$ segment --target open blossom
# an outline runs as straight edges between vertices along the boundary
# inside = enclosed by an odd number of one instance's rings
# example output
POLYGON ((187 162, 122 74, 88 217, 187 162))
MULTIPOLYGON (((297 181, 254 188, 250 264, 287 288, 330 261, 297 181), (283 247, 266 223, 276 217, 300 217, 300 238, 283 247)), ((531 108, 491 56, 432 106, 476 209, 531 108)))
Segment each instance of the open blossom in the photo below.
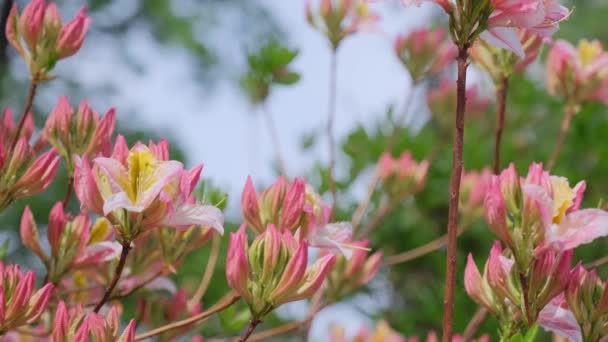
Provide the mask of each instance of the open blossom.
POLYGON ((16 3, 12 8, 7 21, 6 30, 7 39, 25 60, 30 68, 31 76, 37 80, 53 79, 47 73, 54 67, 58 60, 72 56, 81 48, 91 20, 87 15, 84 6, 71 21, 63 24, 56 5, 52 3, 45 4, 45 0, 32 0, 23 10, 21 14, 18 13, 16 3))
POLYGON ((608 285, 599 278, 595 270, 586 271, 580 263, 572 270, 568 286, 564 293, 552 301, 541 313, 539 324, 544 328, 566 338, 571 342, 594 341, 601 341, 608 333, 608 285))
POLYGON ((66 97, 62 96, 46 121, 43 132, 45 138, 58 152, 66 161, 71 174, 73 171, 72 156, 75 154, 79 156, 84 155, 94 157, 100 154, 106 156, 110 154, 111 150, 111 140, 115 125, 115 110, 111 109, 100 119, 99 115, 91 109, 86 100, 82 101, 75 115, 74 110, 70 105, 66 97))
POLYGON ((45 310, 50 298, 53 285, 48 283, 38 290, 35 290, 35 275, 32 271, 28 271, 23 274, 20 269, 20 265, 4 265, 0 260, 0 335, 1 335, 12 329, 35 322, 45 310))
POLYGON ((419 81, 424 78, 438 74, 445 69, 447 65, 455 59, 457 52, 457 48, 448 38, 446 30, 441 28, 434 29, 422 28, 413 31, 405 35, 400 35, 396 37, 394 44, 395 53, 401 62, 406 67, 414 81, 419 81))
POLYGON ((579 209, 586 186, 584 181, 578 183, 574 188, 570 187, 566 178, 551 175, 542 169, 542 164, 533 163, 530 167, 526 178, 520 180, 512 164, 498 176, 493 176, 486 196, 485 203, 486 220, 491 230, 508 245, 513 248, 521 245, 523 237, 531 239, 536 254, 550 248, 559 251, 570 250, 582 244, 588 243, 599 237, 608 235, 608 212, 598 209, 579 209))
POLYGON ((51 255, 47 256, 39 242, 37 226, 29 207, 25 208, 21 222, 21 238, 24 244, 40 258, 48 269, 48 277, 51 282, 57 283, 65 273, 72 269, 76 269, 99 264, 117 257, 120 252, 120 245, 110 241, 112 233, 111 225, 106 218, 99 218, 91 227, 91 220, 85 213, 72 218, 65 214, 62 203, 58 202, 54 206, 49 215, 47 239, 51 248, 51 255))
POLYGON ((547 58, 546 73, 548 91, 553 95, 559 95, 570 103, 579 104, 586 101, 600 101, 608 104, 608 54, 599 41, 581 40, 576 48, 568 42, 563 40, 558 40, 553 45, 547 58))
POLYGON ((305 10, 307 20, 310 25, 324 35, 330 42, 333 49, 336 49, 339 45, 346 37, 363 29, 373 27, 375 23, 379 18, 377 14, 369 11, 367 4, 364 0, 349 0, 343 1, 325 0, 321 0, 317 8, 313 9, 311 0, 307 0, 305 10))
POLYGON ((352 225, 348 222, 330 222, 331 208, 324 204, 320 196, 302 178, 295 178, 290 185, 283 177, 279 177, 270 187, 262 191, 258 197, 249 176, 246 184, 242 193, 241 202, 243 217, 248 227, 252 228, 258 234, 262 233, 269 224, 273 224, 279 231, 288 230, 292 231, 298 240, 305 239, 314 247, 336 250, 337 249, 346 254, 350 253, 347 245, 352 235, 352 225))
POLYGON ((119 334, 120 322, 118 310, 113 306, 105 317, 94 312, 85 313, 81 307, 77 307, 71 310, 68 309, 63 301, 59 301, 53 322, 51 337, 53 342, 83 341, 106 342, 104 341, 131 342, 135 341, 135 320, 131 320, 120 336, 119 334))
POLYGON ((31 114, 27 117, 23 128, 13 150, 11 147, 18 132, 9 107, 4 112, 0 126, 0 209, 5 208, 16 199, 42 192, 48 187, 55 176, 60 159, 53 148, 41 154, 37 153, 36 149, 29 144, 34 125, 31 114))
POLYGON ((264 233, 257 236, 250 246, 247 240, 246 229, 243 224, 237 233, 230 233, 230 238, 226 268, 226 275, 229 286, 237 292, 245 301, 248 305, 254 318, 259 319, 284 303, 305 299, 313 295, 321 286, 335 261, 335 255, 327 255, 319 259, 308 267, 308 240, 302 240, 298 242, 288 230, 280 232, 272 225, 268 226, 264 233))
MULTIPOLYGON (((480 37, 496 47, 513 51, 521 59, 525 58, 524 50, 516 29, 525 29, 542 37, 549 37, 559 29, 559 23, 569 17, 569 10, 560 4, 558 0, 492 0, 485 2, 481 2, 474 0, 465 0, 463 6, 472 10, 459 13, 456 9, 455 0, 404 0, 403 3, 407 5, 411 4, 419 5, 424 1, 434 2, 440 6, 449 14, 457 17, 455 22, 467 22, 466 27, 475 31, 479 25, 487 29, 480 33, 480 37), (480 13, 491 12, 486 22, 480 23, 484 18, 480 13)), ((474 32, 461 32, 466 37, 474 36, 474 32)), ((465 43, 473 43, 469 41, 465 43)))
POLYGON ((544 38, 526 29, 516 29, 517 33, 522 46, 525 57, 521 58, 511 51, 497 48, 482 40, 476 41, 470 50, 470 55, 474 62, 490 75, 493 81, 498 84, 502 78, 508 77, 515 72, 522 72, 532 63, 536 60, 544 41, 544 38))
POLYGON ((560 254, 549 250, 538 256, 527 269, 527 273, 518 266, 513 258, 508 258, 503 255, 502 248, 499 241, 495 241, 485 265, 482 276, 475 264, 471 254, 469 254, 464 277, 465 289, 471 298, 480 305, 485 307, 494 315, 501 319, 514 321, 522 318, 522 312, 530 316, 525 319, 535 320, 541 310, 565 289, 570 278, 569 273, 572 256, 572 251, 565 252, 560 254), (528 303, 522 300, 520 278, 519 274, 529 274, 529 279, 526 280, 528 303))
POLYGON ((412 158, 411 152, 405 150, 398 159, 394 159, 388 152, 382 154, 378 163, 378 173, 384 189, 389 195, 399 197, 404 195, 411 194, 421 191, 424 187, 426 183, 426 178, 428 173, 429 163, 426 159, 420 162, 416 161, 412 158))
MULTIPOLYGON (((351 243, 356 249, 353 250, 352 255, 348 260, 344 255, 337 255, 335 264, 328 276, 326 293, 331 298, 338 299, 348 294, 369 282, 375 276, 379 269, 382 257, 381 250, 371 255, 366 249, 369 245, 368 240, 362 240, 351 243)), ((326 253, 322 253, 321 257, 325 255, 326 253)))
POLYGON ((194 225, 211 227, 221 233, 223 232, 223 215, 215 206, 197 204, 192 192, 199 179, 202 165, 197 166, 190 170, 185 170, 180 162, 168 159, 168 144, 163 139, 158 145, 151 142, 148 147, 139 141, 129 150, 123 137, 118 136, 111 157, 98 157, 93 160, 93 167, 90 167, 87 160, 74 155, 75 173, 75 191, 83 209, 90 210, 108 218, 116 230, 121 240, 131 241, 142 232, 153 228, 166 227, 188 227, 194 225))

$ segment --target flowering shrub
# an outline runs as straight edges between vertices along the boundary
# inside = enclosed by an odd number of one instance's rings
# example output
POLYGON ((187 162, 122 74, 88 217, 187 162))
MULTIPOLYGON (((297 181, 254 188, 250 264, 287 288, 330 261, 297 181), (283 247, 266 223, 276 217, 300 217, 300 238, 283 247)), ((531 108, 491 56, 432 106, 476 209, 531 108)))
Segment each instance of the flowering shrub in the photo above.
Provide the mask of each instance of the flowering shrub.
MULTIPOLYGON (((317 177, 296 177, 288 172, 271 115, 267 115, 280 174, 271 185, 256 192, 257 175, 248 176, 242 188, 238 221, 225 220, 220 201, 198 190, 203 164, 189 168, 171 157, 168 140, 129 143, 116 126, 117 111, 111 107, 102 117, 83 99, 76 110, 63 95, 37 130, 33 104, 38 88, 62 75, 51 74, 58 60, 67 60, 82 48, 91 20, 83 8, 65 25, 55 4, 33 0, 20 11, 15 4, 6 17, 6 39, 28 66, 30 86, 23 112, 16 122, 11 108, 6 108, 0 123, 0 210, 24 203, 19 230, 21 245, 42 264, 38 278, 34 270, 22 271, 17 259, 0 261, 0 337, 9 341, 41 340, 46 341, 137 341, 151 338, 167 341, 238 337, 238 341, 269 339, 298 330, 306 334, 320 311, 339 303, 351 303, 368 290, 375 296, 375 284, 386 287, 391 280, 409 294, 432 293, 440 268, 411 273, 401 264, 446 250, 443 307, 435 297, 422 306, 414 300, 390 302, 387 315, 370 330, 365 324, 352 333, 336 324, 325 334, 331 342, 416 341, 423 331, 428 342, 438 341, 438 319, 400 322, 400 311, 421 310, 442 318, 442 341, 488 341, 496 335, 503 341, 534 341, 551 333, 571 341, 605 341, 608 337, 608 286, 597 269, 606 259, 584 264, 579 251, 608 237, 608 210, 584 202, 588 183, 554 175, 553 167, 564 160, 562 150, 574 117, 592 102, 608 103, 608 56, 599 41, 581 40, 576 49, 568 41, 550 39, 572 12, 555 0, 430 0, 447 15, 447 27, 419 28, 395 38, 392 52, 410 76, 413 88, 422 90, 431 115, 419 136, 403 127, 403 117, 389 115, 393 128, 387 136, 381 126, 378 149, 365 129, 347 138, 342 150, 353 160, 348 177, 339 173, 334 127, 336 107, 338 50, 346 38, 383 24, 373 5, 363 0, 307 1, 303 13, 311 27, 325 39, 330 50, 330 85, 326 133, 329 162, 319 167, 317 177), (509 90, 537 60, 543 45, 550 47, 546 63, 546 90, 563 106, 564 114, 551 153, 541 155, 548 163, 513 161, 504 170, 500 152, 519 147, 520 134, 505 128, 514 113, 507 110, 509 90), (488 75, 495 89, 495 125, 487 125, 491 101, 478 85, 467 85, 467 71, 471 62, 488 75), (48 214, 37 208, 33 196, 48 189, 58 173, 66 173, 67 187, 63 198, 55 198, 48 214), (308 303, 305 318, 277 325, 278 309, 298 300, 308 303), (353 204, 347 198, 354 180, 369 177, 367 191, 353 204), (462 150, 475 146, 484 162, 471 168, 462 150), (178 275, 191 272, 192 262, 204 272, 197 283, 181 281, 178 275), (355 155, 371 160, 371 175, 362 175, 366 166, 357 165, 355 155), (223 297, 209 306, 208 289, 221 292, 223 297), (479 252, 490 250, 482 269, 478 268, 479 252), (459 251, 469 254, 464 269, 458 267, 459 256, 459 251), (479 329, 488 313, 494 318, 489 328, 479 329), (210 329, 199 329, 201 323, 220 320, 210 329), (205 268, 201 266, 200 251, 208 252, 205 268), (480 306, 474 315, 461 304, 480 306), (420 245, 404 251, 403 245, 412 241, 420 245), (225 275, 213 277, 215 268, 225 269, 225 275), (451 167, 448 158, 442 151, 452 151, 451 167), (437 139, 425 140, 431 130, 437 139), (527 166, 525 178, 517 172, 527 166), (514 137, 503 144, 502 135, 514 137), (48 217, 46 227, 37 223, 48 217), (496 239, 490 247, 486 236, 496 239), (465 140, 465 132, 476 134, 465 140)), ((297 84, 301 75, 290 66, 299 53, 273 40, 256 52, 247 53, 247 70, 239 80, 244 95, 255 108, 266 108, 273 87, 297 84)), ((532 142, 507 156, 523 155, 532 142)), ((404 5, 421 5, 422 0, 405 1, 404 5)), ((590 193, 604 190, 589 184, 590 193)), ((414 100, 408 95, 406 114, 414 100)))

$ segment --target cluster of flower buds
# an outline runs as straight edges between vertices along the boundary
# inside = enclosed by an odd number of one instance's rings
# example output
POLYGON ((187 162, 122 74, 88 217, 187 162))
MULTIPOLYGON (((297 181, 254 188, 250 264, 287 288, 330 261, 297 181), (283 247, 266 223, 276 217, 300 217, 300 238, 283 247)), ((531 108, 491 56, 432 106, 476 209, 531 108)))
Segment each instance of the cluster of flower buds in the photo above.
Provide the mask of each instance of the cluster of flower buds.
POLYGON ((406 0, 407 4, 411 2, 419 6, 423 1, 434 2, 443 8, 450 16, 452 25, 451 29, 456 43, 461 47, 470 46, 479 36, 496 47, 510 50, 523 59, 526 55, 516 31, 517 28, 526 29, 535 34, 545 37, 549 37, 559 29, 559 23, 569 17, 569 11, 556 0, 515 0, 511 1, 497 0, 482 1, 472 0, 453 1, 449 0, 406 0), (468 10, 458 10, 463 8, 468 10))
POLYGON ((35 275, 32 271, 28 271, 22 274, 19 265, 4 265, 0 260, 0 335, 1 335, 12 329, 25 325, 33 323, 40 317, 46 308, 50 298, 54 286, 49 283, 45 285, 40 289, 36 291, 34 287, 35 279, 35 275))
POLYGON ((126 342, 131 342, 135 341, 135 320, 131 320, 121 335, 119 334, 120 323, 118 309, 113 306, 105 317, 93 312, 85 313, 81 307, 77 307, 69 311, 64 302, 60 300, 54 318, 51 336, 53 342, 84 341, 88 341, 103 342, 107 341, 126 342))
POLYGON ((560 253, 548 249, 536 257, 529 268, 523 270, 517 267, 513 258, 504 256, 500 241, 495 241, 485 265, 483 276, 479 272, 471 254, 469 254, 465 272, 465 288, 470 297, 481 306, 485 307, 503 323, 502 332, 506 335, 516 332, 511 330, 517 327, 517 322, 521 321, 530 326, 535 323, 542 309, 564 290, 568 284, 571 261, 573 254, 572 250, 560 253), (526 280, 521 281, 524 276, 526 280))
POLYGON ((39 81, 53 78, 48 74, 59 60, 72 56, 81 48, 86 32, 91 21, 86 15, 86 9, 82 7, 74 18, 66 24, 62 23, 61 17, 55 4, 50 2, 47 6, 44 0, 32 0, 23 10, 20 15, 17 10, 16 3, 12 8, 6 24, 6 35, 8 40, 28 64, 32 80, 39 81))
POLYGON ((313 10, 310 0, 307 0, 305 12, 307 20, 311 26, 322 33, 329 41, 333 49, 337 49, 340 43, 348 36, 364 28, 373 26, 379 18, 378 15, 369 11, 365 0, 321 0, 318 8, 313 10))
POLYGON ((349 254, 349 249, 346 245, 350 240, 352 235, 352 225, 348 222, 336 222, 330 223, 331 208, 323 203, 320 197, 311 186, 306 184, 303 179, 297 178, 289 185, 283 177, 279 177, 274 184, 257 195, 250 178, 248 178, 242 194, 241 202, 243 217, 248 226, 260 235, 268 225, 273 224, 279 231, 288 230, 292 231, 298 240, 307 239, 311 246, 329 249, 338 249, 344 253, 349 254))
POLYGON ((303 179, 297 178, 290 184, 281 176, 268 188, 263 191, 258 197, 255 191, 251 177, 248 178, 243 191, 241 201, 243 217, 248 226, 258 234, 262 233, 269 224, 273 224, 281 230, 295 230, 300 225, 306 198, 305 190, 306 184, 303 179))
POLYGON ((517 72, 522 72, 532 63, 537 59, 541 47, 542 47, 544 39, 540 36, 528 30, 522 29, 517 29, 517 33, 522 46, 525 57, 521 58, 511 51, 497 48, 484 41, 476 41, 470 50, 470 55, 474 62, 490 75, 495 84, 500 84, 501 80, 508 77, 517 72))
POLYGON ((553 44, 548 56, 546 67, 547 86, 550 93, 561 97, 569 104, 578 105, 586 101, 600 101, 608 104, 608 53, 603 48, 601 43, 597 40, 591 41, 581 40, 576 48, 566 41, 559 40, 553 44))
POLYGON ((429 163, 426 159, 420 162, 415 161, 409 151, 404 151, 398 159, 394 159, 387 151, 380 158, 378 164, 378 174, 385 192, 390 196, 394 198, 400 198, 421 191, 425 185, 429 167, 429 163))
POLYGON ((484 209, 483 205, 486 192, 488 187, 492 172, 489 168, 485 168, 480 171, 475 171, 463 172, 461 183, 460 196, 459 198, 460 202, 459 209, 464 217, 472 219, 483 216, 484 209))
POLYGON ((138 141, 129 151, 123 136, 118 136, 111 157, 98 157, 93 160, 94 166, 90 167, 87 160, 74 155, 75 173, 75 192, 81 203, 81 208, 107 217, 113 225, 121 242, 131 242, 142 232, 161 227, 184 228, 194 225, 210 227, 223 234, 223 216, 219 209, 210 205, 198 205, 192 193, 202 172, 202 165, 198 165, 191 170, 185 170, 181 162, 168 159, 168 143, 162 140, 157 144, 150 142, 149 147, 138 141))
POLYGON ((335 261, 335 255, 327 255, 319 259, 308 268, 308 240, 297 241, 288 229, 280 233, 272 224, 268 226, 264 233, 257 236, 250 246, 247 240, 246 229, 243 224, 238 232, 230 234, 226 271, 228 283, 248 304, 254 319, 259 319, 284 303, 305 299, 313 295, 321 286, 335 261))
MULTIPOLYGON (((352 242, 354 249, 350 258, 347 258, 342 254, 337 255, 335 264, 327 278, 326 289, 326 296, 333 301, 336 301, 369 282, 376 274, 380 266, 383 252, 379 251, 369 256, 367 249, 369 245, 367 240, 352 242)), ((321 256, 325 255, 327 253, 322 253, 321 256)))
MULTIPOLYGON (((445 132, 450 132, 453 125, 453 116, 454 108, 456 108, 457 96, 456 92, 457 88, 456 82, 447 78, 442 78, 439 82, 438 86, 430 89, 427 94, 427 102, 431 115, 439 127, 445 132)), ((478 118, 485 114, 490 104, 490 100, 480 95, 476 85, 469 85, 466 90, 467 105, 465 111, 466 117, 478 118)))
POLYGON ((608 285, 599 278, 595 270, 586 271, 580 263, 571 271, 568 286, 563 295, 558 296, 544 309, 539 318, 539 325, 548 330, 576 342, 589 341, 600 341, 608 335, 608 285))
POLYGON ((96 156, 99 154, 106 156, 111 152, 111 140, 115 125, 115 110, 111 108, 101 120, 99 115, 91 109, 86 100, 82 101, 75 116, 74 114, 74 108, 71 107, 66 97, 62 96, 46 121, 44 129, 44 137, 58 152, 65 160, 71 176, 73 172, 72 156, 75 154, 81 156, 96 156))
MULTIPOLYGON (((139 299, 136 309, 136 317, 139 317, 141 322, 148 327, 153 328, 191 317, 200 313, 202 308, 200 302, 188 308, 188 297, 185 290, 181 289, 169 297, 164 293, 157 293, 160 295, 149 298, 143 297, 139 299)), ((186 326, 178 329, 171 330, 158 336, 160 340, 171 340, 192 329, 192 326, 186 326)))
POLYGON ((53 148, 38 156, 38 148, 29 145, 29 141, 33 133, 34 125, 31 115, 27 115, 19 137, 16 137, 18 130, 13 119, 11 109, 7 108, 4 112, 0 126, 0 209, 4 209, 16 199, 36 194, 46 189, 54 179, 60 159, 53 148))
POLYGON ((88 215, 82 214, 72 218, 65 214, 62 203, 58 202, 54 206, 49 215, 47 236, 51 251, 51 255, 47 256, 40 244, 37 226, 30 209, 26 207, 21 220, 21 238, 24 244, 40 258, 48 269, 48 280, 53 283, 58 283, 66 272, 106 262, 117 257, 120 252, 120 245, 111 241, 112 231, 110 223, 104 218, 98 218, 91 227, 91 220, 88 215))
POLYGON ((448 38, 446 30, 441 28, 431 29, 425 28, 421 28, 404 35, 397 36, 394 43, 395 52, 401 63, 407 68, 414 82, 418 82, 425 78, 433 76, 444 70, 449 63, 453 61, 457 53, 457 48, 448 38))
POLYGON ((599 237, 608 235, 608 212, 600 209, 579 209, 586 186, 584 181, 579 182, 574 188, 570 188, 568 180, 562 177, 552 176, 542 168, 542 164, 532 163, 525 179, 520 179, 512 164, 498 176, 492 176, 485 200, 485 216, 490 229, 512 250, 520 269, 526 270, 534 256, 549 248, 558 251, 565 251, 573 249, 579 245, 588 243, 599 237))

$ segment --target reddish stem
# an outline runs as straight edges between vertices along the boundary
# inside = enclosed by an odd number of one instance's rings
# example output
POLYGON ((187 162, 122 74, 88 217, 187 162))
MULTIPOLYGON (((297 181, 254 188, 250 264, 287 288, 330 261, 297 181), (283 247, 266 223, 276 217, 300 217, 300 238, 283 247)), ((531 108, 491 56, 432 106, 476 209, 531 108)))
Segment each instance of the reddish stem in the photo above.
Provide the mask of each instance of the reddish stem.
POLYGON ((119 262, 115 270, 115 273, 110 285, 104 294, 103 298, 100 301, 95 307, 93 311, 97 313, 109 299, 121 276, 125 265, 128 254, 131 248, 130 242, 122 242, 122 248, 120 257, 119 262))
POLYGON ((73 176, 70 176, 68 182, 66 192, 63 199, 63 207, 66 208, 68 204, 72 193, 72 189, 74 180, 73 176))
POLYGON ((17 127, 13 140, 11 144, 10 151, 13 151, 19 139, 26 120, 30 112, 33 102, 34 97, 35 97, 38 85, 38 81, 37 77, 34 77, 31 82, 29 89, 29 92, 25 107, 17 127))
POLYGON ((459 47, 459 52, 457 57, 458 67, 457 92, 457 101, 455 123, 455 130, 453 150, 453 155, 452 172, 450 186, 450 195, 447 234, 448 235, 447 254, 446 280, 444 298, 443 337, 443 342, 451 342, 453 331, 453 318, 454 300, 456 277, 456 259, 457 245, 459 201, 460 187, 463 165, 464 118, 466 102, 466 77, 468 54, 468 46, 459 47))
POLYGON ((508 89, 509 80, 507 76, 503 76, 500 81, 497 85, 496 90, 497 109, 496 116, 496 127, 494 159, 494 173, 499 174, 501 168, 500 163, 500 149, 505 117, 506 104, 508 89))
POLYGON ((243 334, 238 340, 238 342, 245 342, 251 335, 257 326, 258 325, 261 323, 261 320, 257 319, 252 319, 249 323, 248 327, 247 328, 243 334))

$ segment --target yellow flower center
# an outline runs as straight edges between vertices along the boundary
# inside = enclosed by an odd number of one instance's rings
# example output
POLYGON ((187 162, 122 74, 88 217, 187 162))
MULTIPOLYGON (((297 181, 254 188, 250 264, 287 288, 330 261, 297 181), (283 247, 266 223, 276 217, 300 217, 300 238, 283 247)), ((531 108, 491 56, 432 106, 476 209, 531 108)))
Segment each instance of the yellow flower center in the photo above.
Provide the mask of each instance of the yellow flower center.
POLYGON ((551 176, 551 182, 553 193, 553 211, 552 215, 553 219, 553 223, 559 224, 563 219, 568 208, 572 206, 575 197, 575 193, 571 187, 570 189, 569 183, 567 179, 563 177, 551 176))
POLYGON ((596 40, 591 41, 585 40, 581 40, 578 46, 578 51, 580 60, 583 65, 587 65, 593 62, 602 52, 602 47, 600 42, 596 40))

